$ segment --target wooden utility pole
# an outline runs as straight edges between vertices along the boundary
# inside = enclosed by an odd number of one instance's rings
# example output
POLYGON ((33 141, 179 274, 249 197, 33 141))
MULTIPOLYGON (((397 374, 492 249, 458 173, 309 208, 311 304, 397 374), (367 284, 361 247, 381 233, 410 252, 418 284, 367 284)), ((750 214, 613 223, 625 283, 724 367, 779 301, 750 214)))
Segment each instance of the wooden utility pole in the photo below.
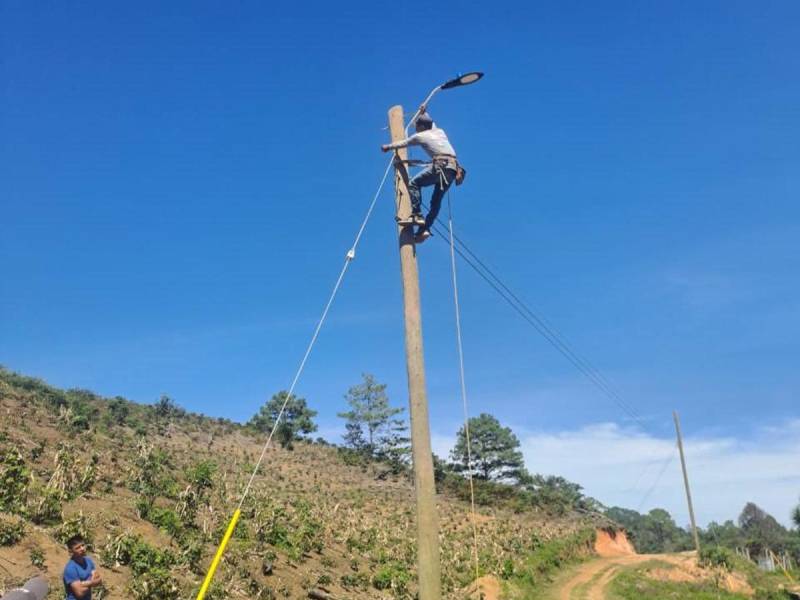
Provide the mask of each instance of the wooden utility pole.
MULTIPOLYGON (((419 280, 413 226, 398 226, 404 306, 405 338, 411 428, 412 450, 417 513, 418 543, 417 547, 418 563, 419 600, 441 600, 441 593, 438 519, 435 501, 435 487, 426 392, 421 321, 419 280)), ((396 207, 398 216, 405 217, 411 214, 411 204, 408 189, 408 174, 404 163, 398 163, 395 168, 396 207)), ((392 143, 405 138, 402 106, 393 106, 388 113, 392 143)), ((407 149, 401 149, 397 152, 402 160, 407 159, 407 149)))
POLYGON ((699 558, 700 547, 692 500, 685 459, 678 413, 674 411, 673 415, 676 429, 677 439, 681 462, 689 513, 695 547, 699 558))

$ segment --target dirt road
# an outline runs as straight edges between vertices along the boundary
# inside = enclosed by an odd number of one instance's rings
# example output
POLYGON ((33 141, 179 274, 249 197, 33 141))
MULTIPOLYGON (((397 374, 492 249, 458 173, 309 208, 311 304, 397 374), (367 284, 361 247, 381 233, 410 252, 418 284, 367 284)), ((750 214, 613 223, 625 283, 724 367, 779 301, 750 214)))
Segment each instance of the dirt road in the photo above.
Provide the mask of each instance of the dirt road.
POLYGON ((652 560, 657 560, 670 563, 682 567, 690 565, 694 559, 691 554, 641 555, 634 554, 599 558, 582 565, 565 581, 557 588, 556 593, 553 597, 559 600, 605 600, 607 587, 621 569, 652 560))

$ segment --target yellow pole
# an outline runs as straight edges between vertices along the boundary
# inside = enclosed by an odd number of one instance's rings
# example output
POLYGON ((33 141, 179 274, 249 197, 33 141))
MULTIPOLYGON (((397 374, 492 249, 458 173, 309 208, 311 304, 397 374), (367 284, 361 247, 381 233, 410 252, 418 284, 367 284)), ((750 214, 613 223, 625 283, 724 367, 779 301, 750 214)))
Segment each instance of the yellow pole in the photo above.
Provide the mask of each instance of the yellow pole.
POLYGON ((227 545, 232 535, 241 514, 241 509, 237 508, 232 517, 208 571, 198 594, 195 600, 203 600, 227 545))

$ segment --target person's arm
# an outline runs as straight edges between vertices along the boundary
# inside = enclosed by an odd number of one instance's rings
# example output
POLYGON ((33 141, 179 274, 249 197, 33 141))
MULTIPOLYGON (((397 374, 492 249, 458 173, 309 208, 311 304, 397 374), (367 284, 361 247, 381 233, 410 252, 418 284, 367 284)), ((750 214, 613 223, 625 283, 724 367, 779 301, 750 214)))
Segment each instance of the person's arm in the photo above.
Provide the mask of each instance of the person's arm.
POLYGON ((88 590, 102 584, 102 578, 97 570, 93 570, 89 579, 83 581, 77 580, 70 583, 70 588, 74 596, 79 599, 84 597, 88 590))
POLYGON ((89 582, 77 580, 70 583, 69 585, 71 593, 77 598, 80 599, 84 597, 92 586, 89 585, 89 582))
POLYGON ((414 134, 408 138, 389 144, 385 144, 380 147, 383 152, 387 152, 390 150, 394 150, 406 147, 410 145, 414 145, 419 144, 418 134, 414 134))

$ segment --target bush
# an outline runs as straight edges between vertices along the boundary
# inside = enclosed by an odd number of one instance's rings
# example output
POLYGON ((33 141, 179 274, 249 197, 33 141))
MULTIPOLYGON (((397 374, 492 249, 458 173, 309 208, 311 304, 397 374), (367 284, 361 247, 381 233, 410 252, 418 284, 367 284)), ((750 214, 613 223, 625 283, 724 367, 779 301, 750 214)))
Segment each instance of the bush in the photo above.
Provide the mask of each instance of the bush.
POLYGON ((158 549, 144 541, 139 535, 126 532, 108 541, 100 550, 100 560, 106 566, 121 565, 130 567, 134 575, 140 575, 156 569, 162 569, 167 570, 178 562, 175 556, 169 549, 158 549))
POLYGON ((93 536, 91 532, 89 519, 81 512, 79 514, 66 520, 58 527, 53 532, 56 539, 63 544, 66 544, 67 540, 76 535, 80 535, 84 540, 88 549, 92 550, 93 536))
POLYGON ((45 559, 43 551, 38 547, 34 547, 30 549, 29 556, 31 565, 41 569, 45 569, 45 559))
POLYGON ((0 546, 13 546, 23 538, 25 530, 24 523, 22 519, 4 515, 0 515, 0 546))
POLYGON ((0 453, 0 510, 12 513, 24 513, 30 477, 30 472, 21 453, 16 448, 0 453))
POLYGON ((57 490, 46 488, 42 490, 42 495, 34 505, 31 514, 31 520, 35 523, 41 525, 53 525, 61 522, 62 518, 62 510, 61 495, 57 490))
POLYGON ((160 529, 174 538, 177 538, 181 530, 182 526, 181 520, 174 510, 167 508, 156 508, 150 508, 148 512, 144 517, 160 529))
POLYGON ((411 579, 411 575, 405 567, 398 563, 383 565, 372 578, 372 584, 376 589, 381 590, 391 589, 397 597, 405 594, 407 590, 408 584, 411 579))
POLYGON ((699 558, 699 562, 702 567, 713 568, 721 567, 728 571, 733 570, 735 558, 733 553, 728 549, 718 546, 701 547, 699 558))
POLYGON ((134 600, 151 600, 155 599, 164 600, 178 600, 180 594, 180 590, 176 580, 165 568, 158 567, 134 577, 130 585, 130 591, 134 600))
POLYGON ((122 397, 115 397, 109 401, 107 407, 108 411, 106 417, 106 421, 110 424, 119 426, 124 425, 130 413, 130 403, 122 397))

